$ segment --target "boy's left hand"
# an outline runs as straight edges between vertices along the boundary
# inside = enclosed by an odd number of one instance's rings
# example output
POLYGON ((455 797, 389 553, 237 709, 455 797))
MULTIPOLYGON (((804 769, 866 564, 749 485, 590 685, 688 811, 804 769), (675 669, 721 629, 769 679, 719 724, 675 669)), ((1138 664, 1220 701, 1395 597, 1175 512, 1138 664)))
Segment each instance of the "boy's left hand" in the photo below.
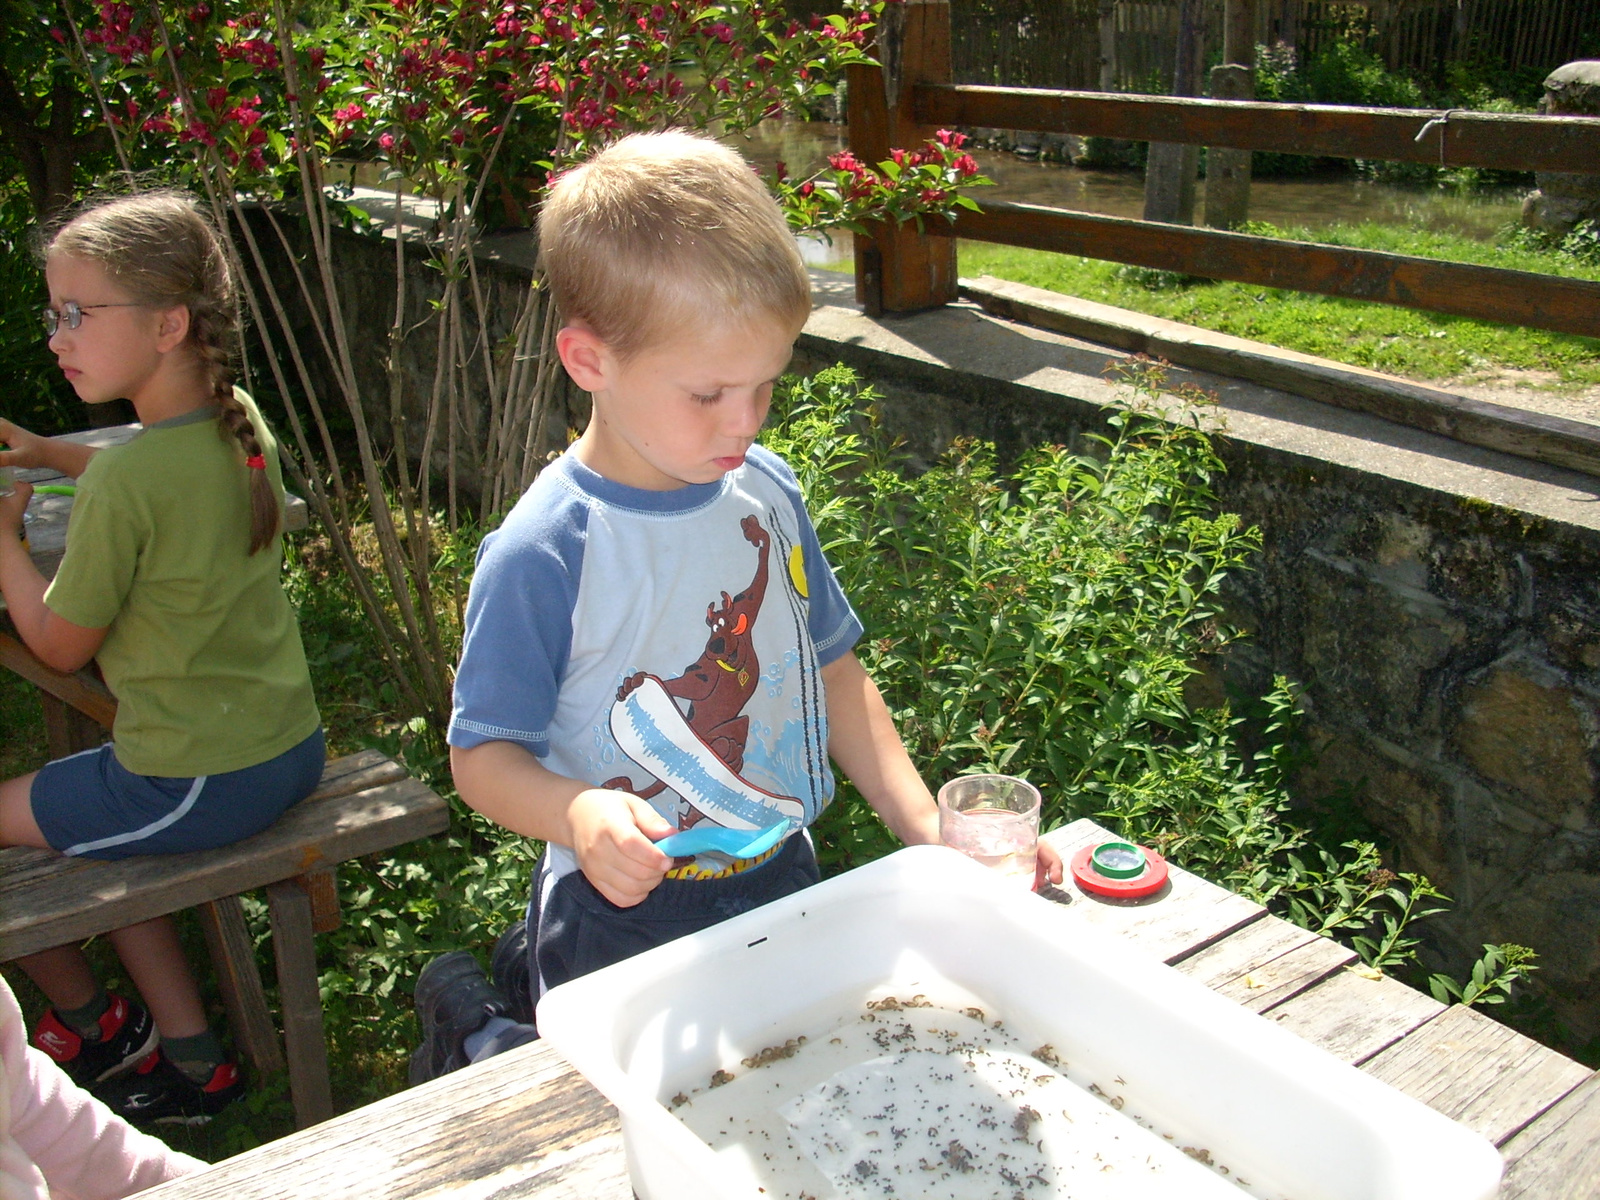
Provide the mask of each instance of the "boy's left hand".
POLYGON ((1060 885, 1064 877, 1064 869, 1063 862, 1058 852, 1045 841, 1040 840, 1037 846, 1036 871, 1034 890, 1038 891, 1047 885, 1060 885))

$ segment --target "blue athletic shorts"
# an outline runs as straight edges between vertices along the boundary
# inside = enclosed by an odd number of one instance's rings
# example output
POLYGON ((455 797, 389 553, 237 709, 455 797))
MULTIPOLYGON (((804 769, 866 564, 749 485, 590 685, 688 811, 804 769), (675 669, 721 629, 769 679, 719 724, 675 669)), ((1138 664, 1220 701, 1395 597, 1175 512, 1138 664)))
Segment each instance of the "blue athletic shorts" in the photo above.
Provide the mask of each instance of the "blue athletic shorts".
POLYGON ((148 854, 169 854, 214 848, 242 840, 270 826, 283 812, 316 789, 325 761, 324 737, 320 728, 297 746, 257 766, 217 775, 187 778, 142 776, 131 773, 117 761, 111 744, 47 763, 35 777, 30 794, 33 816, 49 845, 63 854, 109 860, 148 854))

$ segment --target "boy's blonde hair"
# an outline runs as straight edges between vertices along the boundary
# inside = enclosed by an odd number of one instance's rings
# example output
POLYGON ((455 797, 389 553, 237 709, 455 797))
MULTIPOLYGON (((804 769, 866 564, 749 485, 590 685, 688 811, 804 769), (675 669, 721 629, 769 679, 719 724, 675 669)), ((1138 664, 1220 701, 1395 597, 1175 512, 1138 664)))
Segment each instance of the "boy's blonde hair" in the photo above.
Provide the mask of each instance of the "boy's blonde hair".
MULTIPOLYGON (((130 195, 95 204, 68 220, 47 242, 44 253, 92 262, 137 303, 157 308, 187 307, 190 320, 188 342, 207 375, 223 435, 236 441, 243 459, 262 461, 263 451, 247 413, 233 392, 233 356, 238 335, 234 281, 222 240, 190 196, 176 191, 155 191, 130 195)), ((247 471, 252 517, 249 551, 252 555, 272 542, 280 523, 278 502, 264 468, 247 471)))
POLYGON ((541 254, 552 294, 564 320, 582 322, 624 360, 686 329, 767 318, 798 329, 810 311, 810 280, 782 212, 749 163, 736 152, 705 137, 676 131, 627 136, 555 181, 538 218, 541 254))

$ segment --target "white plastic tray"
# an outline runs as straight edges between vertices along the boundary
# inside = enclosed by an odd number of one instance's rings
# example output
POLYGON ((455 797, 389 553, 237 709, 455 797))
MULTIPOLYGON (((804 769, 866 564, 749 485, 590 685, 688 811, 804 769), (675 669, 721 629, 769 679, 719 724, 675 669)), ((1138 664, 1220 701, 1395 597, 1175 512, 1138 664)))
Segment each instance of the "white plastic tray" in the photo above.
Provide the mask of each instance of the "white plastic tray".
POLYGON ((1253 1193, 1297 1200, 1487 1200, 1497 1194, 1502 1162, 1490 1142, 1178 973, 1070 920, 1066 910, 1017 889, 953 850, 917 846, 553 990, 538 1005, 540 1031, 619 1109, 633 1186, 642 1200, 766 1200, 750 1176, 729 1166, 667 1109, 671 1096, 705 1087, 712 1072, 801 1034, 814 1037, 885 989, 936 993, 948 985, 978 998, 1030 1044, 1050 1043, 1081 1078, 1115 1079, 1129 1111, 1179 1145, 1201 1146, 1251 1180, 1253 1193))

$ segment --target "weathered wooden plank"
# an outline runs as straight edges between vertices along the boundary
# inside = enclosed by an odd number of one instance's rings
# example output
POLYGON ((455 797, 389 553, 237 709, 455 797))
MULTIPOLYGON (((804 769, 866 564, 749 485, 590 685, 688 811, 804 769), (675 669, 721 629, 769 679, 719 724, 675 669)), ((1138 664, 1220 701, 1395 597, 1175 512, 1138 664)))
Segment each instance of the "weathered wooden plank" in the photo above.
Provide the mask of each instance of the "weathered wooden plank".
MULTIPOLYGON (((1125 937, 1132 946, 1171 963, 1261 917, 1262 907, 1177 867, 1171 867, 1169 887, 1144 902, 1112 902, 1086 894, 1069 882, 1064 885, 1075 897, 1067 910, 1073 918, 1125 937)), ((1044 835, 1067 863, 1077 849, 1113 836, 1089 819, 1082 819, 1044 835)))
POLYGON ((1356 960, 1354 952, 1334 942, 1269 914, 1177 964, 1178 969, 1245 1007, 1261 1012, 1312 986, 1356 960))
POLYGON ((1499 1200, 1592 1200, 1600 1189, 1600 1087, 1600 1075, 1593 1075, 1501 1148, 1508 1167, 1499 1200))
POLYGON ((1589 423, 1478 400, 1437 388, 1231 336, 998 279, 961 280, 961 292, 993 315, 1163 359, 1175 364, 1261 384, 1482 447, 1600 476, 1600 429, 1589 423))
POLYGON ((1290 1031, 1344 1060, 1358 1065, 1439 1015, 1446 1009, 1434 999, 1383 975, 1374 980, 1348 969, 1339 971, 1319 985, 1290 998, 1264 1013, 1290 1031))
POLYGON ((106 729, 110 728, 115 717, 117 702, 108 689, 86 669, 70 673, 57 671, 41 662, 21 641, 7 633, 0 632, 0 668, 8 669, 39 688, 48 695, 62 701, 106 729))
POLYGON ((282 1047, 267 1006, 255 956, 255 951, 237 895, 198 905, 197 911, 210 954, 233 1036, 240 1049, 258 1072, 273 1073, 284 1069, 285 1063, 282 1047))
POLYGON ((453 1200, 509 1200, 533 1196, 545 1200, 631 1200, 615 1110, 546 1044, 536 1042, 224 1161, 201 1174, 141 1193, 150 1200, 285 1200, 352 1200, 376 1197, 399 1200, 449 1196, 453 1200))
POLYGON ((995 202, 978 212, 962 211, 953 222, 928 222, 925 232, 936 238, 961 237, 1127 263, 1198 276, 1343 297, 1588 336, 1600 336, 1600 282, 1347 248, 1089 214, 1034 205, 995 202))
POLYGON ((1315 986, 1332 975, 1353 964, 1358 959, 1354 952, 1328 938, 1318 936, 1276 958, 1262 963, 1216 989, 1220 994, 1256 1012, 1263 1012, 1315 986))
POLYGON ((296 880, 273 883, 267 889, 292 1097, 298 1127, 303 1129, 332 1117, 333 1110, 316 960, 311 898, 296 880))
POLYGON ((1365 1071, 1480 1133, 1499 1146, 1594 1074, 1587 1068, 1469 1008, 1457 1005, 1365 1063, 1365 1071))
POLYGON ((1527 171, 1591 172, 1600 158, 1600 119, 1582 117, 1450 111, 1391 109, 1131 95, 1040 89, 929 83, 916 85, 912 99, 917 119, 932 126, 970 126, 1071 133, 1122 139, 1274 151, 1300 155, 1420 162, 1438 166, 1474 166, 1527 171))
POLYGON ((1180 970, 1214 990, 1260 965, 1311 941, 1316 935, 1264 913, 1260 918, 1222 939, 1173 964, 1180 970))
MULTIPOLYGON (((265 832, 225 848, 188 854, 131 858, 114 863, 71 864, 49 874, 31 878, 23 889, 0 876, 0 962, 84 938, 115 928, 302 874, 319 865, 336 863, 444 831, 449 826, 446 803, 421 782, 408 778, 343 797, 301 802, 265 832)), ((0 852, 0 866, 7 862, 11 851, 0 852)))
MULTIPOLYGON (((877 55, 884 66, 848 67, 850 147, 864 161, 875 163, 889 159, 891 147, 916 148, 935 134, 935 127, 915 120, 909 100, 909 87, 920 82, 948 82, 951 78, 950 5, 932 0, 911 0, 885 8, 875 33, 877 55)), ((857 236, 857 297, 869 314, 918 311, 951 302, 957 297, 957 264, 954 244, 919 237, 914 226, 876 223, 871 237, 857 236)))

